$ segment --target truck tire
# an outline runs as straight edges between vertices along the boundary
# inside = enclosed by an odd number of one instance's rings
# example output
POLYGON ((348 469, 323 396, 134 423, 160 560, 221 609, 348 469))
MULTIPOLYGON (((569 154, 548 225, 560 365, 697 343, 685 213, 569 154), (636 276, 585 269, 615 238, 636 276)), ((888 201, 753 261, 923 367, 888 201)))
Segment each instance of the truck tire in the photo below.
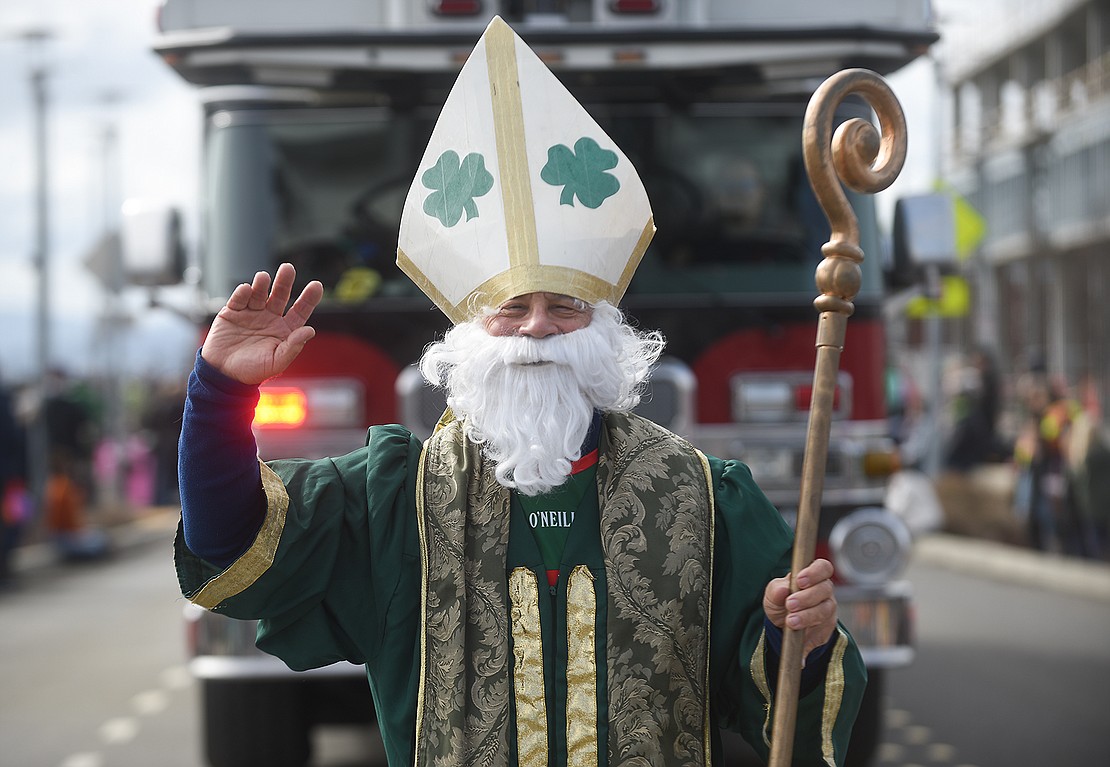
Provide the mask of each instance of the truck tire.
POLYGON ((277 681, 242 681, 206 680, 203 684, 202 713, 205 756, 210 767, 249 767, 253 765, 266 765, 270 767, 304 767, 308 762, 311 750, 310 727, 304 709, 299 682, 277 681))
POLYGON ((845 767, 867 767, 871 764, 883 733, 883 694, 884 682, 883 671, 876 669, 868 669, 868 682, 851 736, 845 762, 845 767))

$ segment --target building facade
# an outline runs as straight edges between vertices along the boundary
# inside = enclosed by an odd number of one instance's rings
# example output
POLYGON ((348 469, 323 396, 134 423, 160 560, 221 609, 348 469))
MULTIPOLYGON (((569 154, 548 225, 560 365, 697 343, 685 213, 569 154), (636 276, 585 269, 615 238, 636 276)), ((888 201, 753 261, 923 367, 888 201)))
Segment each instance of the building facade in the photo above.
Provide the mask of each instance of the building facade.
POLYGON ((1110 0, 1056 0, 1052 2, 1010 2, 1016 17, 1005 20, 1010 30, 1003 38, 984 35, 978 48, 949 39, 945 46, 952 121, 945 177, 984 217, 988 233, 975 252, 960 265, 974 295, 970 316, 958 327, 959 343, 993 348, 1004 374, 1017 375, 1036 357, 1044 361, 1050 373, 1066 381, 1075 395, 1110 405, 1110 206, 1110 0))

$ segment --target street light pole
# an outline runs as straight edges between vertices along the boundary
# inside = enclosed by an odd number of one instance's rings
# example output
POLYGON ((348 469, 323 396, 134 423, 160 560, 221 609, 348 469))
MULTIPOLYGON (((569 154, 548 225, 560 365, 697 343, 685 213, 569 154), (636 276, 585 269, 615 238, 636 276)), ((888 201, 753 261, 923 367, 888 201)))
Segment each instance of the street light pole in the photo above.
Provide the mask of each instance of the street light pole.
POLYGON ((113 446, 108 480, 104 485, 102 502, 110 509, 117 510, 124 505, 123 468, 126 451, 126 428, 123 401, 123 382, 118 365, 123 353, 123 331, 127 320, 121 298, 124 282, 119 242, 120 177, 118 129, 111 111, 121 98, 117 91, 105 91, 100 99, 106 110, 105 122, 102 137, 102 186, 103 244, 112 256, 106 275, 100 275, 105 292, 105 304, 100 326, 104 347, 107 353, 104 360, 104 392, 107 405, 108 433, 113 446))
POLYGON ((34 210, 35 222, 32 262, 38 277, 38 288, 35 329, 35 345, 38 379, 39 408, 30 429, 28 455, 33 497, 39 514, 44 511, 50 451, 45 409, 50 355, 49 321, 50 313, 50 274, 48 151, 48 109, 46 45, 52 35, 45 29, 26 31, 22 36, 28 45, 31 60, 29 76, 32 94, 35 173, 34 210))

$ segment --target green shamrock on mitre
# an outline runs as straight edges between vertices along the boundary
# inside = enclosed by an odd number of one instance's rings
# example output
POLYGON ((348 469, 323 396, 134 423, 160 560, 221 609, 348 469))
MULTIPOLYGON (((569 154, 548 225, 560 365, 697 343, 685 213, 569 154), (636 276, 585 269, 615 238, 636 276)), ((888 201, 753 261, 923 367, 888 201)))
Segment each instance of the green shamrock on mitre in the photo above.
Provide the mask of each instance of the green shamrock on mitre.
POLYGON ((421 180, 424 186, 434 191, 424 200, 423 212, 435 217, 446 227, 453 227, 465 212, 468 221, 479 214, 474 198, 485 195, 493 188, 494 178, 485 168, 483 156, 477 153, 470 153, 460 161, 459 155, 454 150, 447 150, 440 157, 436 164, 423 173, 421 180))
POLYGON ((620 181, 614 176, 606 172, 618 165, 618 157, 615 152, 601 148, 593 138, 582 137, 574 144, 574 151, 564 145, 555 145, 548 149, 548 161, 541 173, 542 180, 551 185, 564 187, 559 204, 573 206, 575 195, 583 205, 595 210, 609 197, 613 196, 620 188, 620 181))

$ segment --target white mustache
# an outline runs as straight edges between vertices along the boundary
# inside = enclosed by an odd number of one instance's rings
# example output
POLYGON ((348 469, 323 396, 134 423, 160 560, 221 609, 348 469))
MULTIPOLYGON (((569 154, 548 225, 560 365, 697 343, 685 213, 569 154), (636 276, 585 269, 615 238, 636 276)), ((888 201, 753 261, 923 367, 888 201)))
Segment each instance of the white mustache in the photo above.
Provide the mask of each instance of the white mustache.
POLYGON ((579 345, 579 339, 574 337, 575 332, 538 339, 522 336, 501 337, 491 340, 491 344, 496 348, 502 362, 508 365, 525 366, 568 365, 575 356, 573 350, 579 345))

